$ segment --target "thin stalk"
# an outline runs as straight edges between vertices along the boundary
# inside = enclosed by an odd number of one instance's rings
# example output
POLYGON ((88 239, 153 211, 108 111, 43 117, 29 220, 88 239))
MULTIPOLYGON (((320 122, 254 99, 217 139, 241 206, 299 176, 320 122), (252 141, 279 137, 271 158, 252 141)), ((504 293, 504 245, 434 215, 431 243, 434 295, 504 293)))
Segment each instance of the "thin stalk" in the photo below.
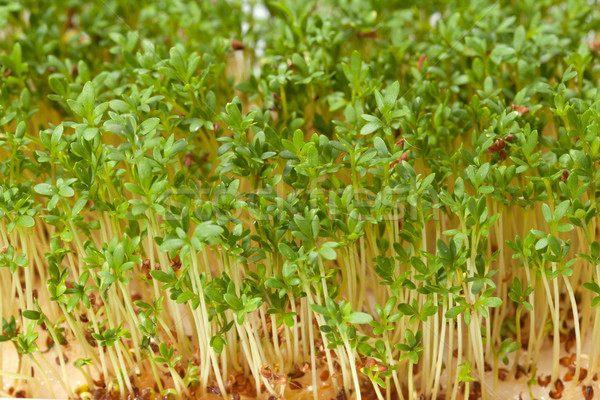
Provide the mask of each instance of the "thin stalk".
MULTIPOLYGON (((575 373, 573 379, 574 382, 579 382, 580 371, 581 367, 581 338, 579 322, 579 317, 576 300, 574 294, 573 289, 569 280, 568 277, 563 275, 563 279, 565 283, 570 300, 572 308, 576 342, 576 352, 575 373)), ((574 390, 577 385, 573 384, 569 390, 572 396, 574 390)))
POLYGON ((348 339, 344 337, 343 340, 349 360, 351 372, 354 384, 355 392, 355 397, 357 400, 361 400, 360 383, 358 379, 358 376, 356 368, 355 356, 354 351, 351 347, 348 339))
POLYGON ((35 358, 33 354, 29 354, 29 357, 37 367, 44 382, 49 391, 52 398, 56 398, 56 396, 52 387, 44 370, 37 360, 35 358))

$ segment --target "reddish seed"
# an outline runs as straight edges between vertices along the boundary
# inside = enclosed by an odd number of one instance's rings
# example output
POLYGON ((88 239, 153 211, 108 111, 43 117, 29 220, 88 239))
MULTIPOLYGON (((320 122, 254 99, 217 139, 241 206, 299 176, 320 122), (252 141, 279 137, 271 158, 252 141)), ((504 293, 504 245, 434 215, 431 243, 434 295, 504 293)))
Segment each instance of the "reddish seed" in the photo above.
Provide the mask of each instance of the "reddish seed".
POLYGON ((512 134, 510 134, 506 136, 505 141, 511 143, 513 141, 514 137, 514 135, 512 134))
POLYGON ((71 69, 71 73, 73 77, 77 77, 78 75, 78 67, 75 65, 73 65, 71 69))
POLYGON ((588 42, 588 48, 590 48, 593 52, 597 52, 596 53, 600 51, 600 42, 596 41, 592 41, 588 42))
POLYGON ((529 112, 529 108, 524 106, 520 106, 515 104, 512 104, 511 106, 513 110, 523 115, 529 112))
POLYGON ((408 158, 408 152, 405 152, 397 159, 391 163, 389 169, 392 170, 395 166, 403 161, 406 161, 408 158))
POLYGON ((8 68, 5 70, 4 77, 7 78, 12 75, 12 70, 9 68, 8 68))
POLYGON ((218 387, 213 385, 209 385, 207 388, 208 393, 219 395, 221 394, 221 393, 218 387))
POLYGON ((562 396, 562 392, 559 392, 555 390, 549 392, 549 397, 552 399, 560 399, 562 396))
POLYGON ((93 380, 93 383, 97 386, 101 387, 105 386, 105 384, 104 375, 102 374, 101 373, 98 379, 99 380, 93 380))
POLYGON ((538 376, 537 381, 540 386, 545 387, 550 383, 551 377, 550 375, 547 375, 543 377, 542 376, 538 376))
POLYGON ((373 30, 365 32, 358 31, 357 34, 356 32, 357 37, 362 38, 369 37, 374 39, 378 37, 375 30, 373 28, 373 30))
POLYGON ((303 373, 304 371, 305 375, 308 371, 309 373, 309 371, 311 367, 309 363, 308 362, 304 362, 302 368, 301 369, 303 373))
POLYGON ((141 271, 143 275, 146 279, 151 279, 150 271, 151 269, 151 264, 149 259, 144 259, 142 262, 141 267, 141 271))
POLYGON ((573 379, 574 374, 574 370, 571 368, 567 371, 564 377, 564 381, 567 382, 572 381, 573 379))
POLYGON ((594 396, 594 391, 592 386, 585 386, 587 387, 582 387, 582 390, 585 400, 592 400, 594 396))
POLYGON ((213 128, 216 133, 220 128, 220 124, 216 123, 213 123, 213 128))
POLYGON ((304 372, 296 365, 293 372, 289 373, 288 372, 288 377, 292 380, 298 379, 304 376, 305 374, 305 372, 304 372))
POLYGON ((565 367, 572 366, 570 357, 566 356, 568 357, 561 357, 559 360, 559 364, 565 367))
POLYGON ((293 390, 299 390, 303 388, 302 384, 300 382, 296 381, 290 381, 290 388, 293 390))
POLYGON ((244 50, 245 48, 244 44, 240 41, 236 39, 232 39, 231 44, 231 48, 234 50, 244 50))
POLYGON ((560 179, 562 182, 566 182, 569 176, 569 171, 565 169, 564 169, 560 179))
POLYGON ((378 372, 384 372, 388 371, 388 367, 383 365, 378 364, 377 366, 378 370, 378 372))
POLYGON ((406 139, 402 138, 396 142, 395 145, 395 146, 399 146, 402 149, 404 149, 406 139))
POLYGON ((423 63, 424 63, 426 59, 426 55, 425 54, 421 54, 418 60, 417 64, 417 68, 420 72, 421 71, 423 63))
POLYGON ((517 370, 515 374, 515 379, 518 379, 522 376, 526 374, 526 372, 524 368, 519 364, 518 366, 517 364, 517 370))
POLYGON ((191 168, 194 162, 194 157, 191 152, 188 152, 185 157, 184 160, 184 164, 187 168, 191 168))
POLYGON ((499 138, 493 143, 487 149, 488 154, 499 153, 499 155, 502 160, 506 159, 506 153, 504 149, 506 145, 504 140, 500 138, 499 138))
POLYGON ((74 8, 68 8, 67 11, 66 25, 67 29, 71 29, 75 27, 75 22, 74 15, 75 17, 75 12, 74 8))
POLYGON ((178 271, 181 267, 181 261, 179 255, 176 255, 175 257, 171 259, 169 256, 169 259, 171 263, 171 267, 176 271, 178 271))
MULTIPOLYGON (((63 359, 65 363, 68 363, 69 360, 67 356, 65 355, 63 355, 63 359)), ((55 361, 57 365, 60 364, 60 358, 57 356, 55 360, 55 361)))
POLYGON ((244 385, 246 383, 246 379, 244 375, 242 374, 237 374, 235 378, 237 384, 240 385, 244 385))
POLYGON ((564 348, 565 348, 565 351, 569 352, 572 347, 574 346, 575 342, 575 338, 573 337, 568 337, 568 339, 566 340, 564 348))
POLYGON ((272 375, 272 371, 271 371, 270 367, 266 366, 268 367, 262 367, 261 371, 261 375, 265 378, 267 379, 271 379, 272 375))
POLYGON ((320 377, 321 381, 325 382, 326 381, 329 379, 330 374, 328 370, 323 370, 320 375, 320 377))
POLYGON ((509 373, 509 371, 503 368, 500 368, 498 371, 498 376, 501 381, 505 381, 509 373))

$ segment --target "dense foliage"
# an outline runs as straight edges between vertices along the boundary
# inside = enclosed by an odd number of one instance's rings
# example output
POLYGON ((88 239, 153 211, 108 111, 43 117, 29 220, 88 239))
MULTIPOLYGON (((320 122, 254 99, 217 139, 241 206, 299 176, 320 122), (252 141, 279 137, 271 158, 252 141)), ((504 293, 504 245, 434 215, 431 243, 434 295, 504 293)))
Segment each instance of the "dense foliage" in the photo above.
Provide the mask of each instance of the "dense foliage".
POLYGON ((0 3, 0 342, 0 395, 41 395, 38 378, 51 396, 126 398, 191 397, 207 394, 286 397, 298 395, 296 377, 306 374, 312 386, 301 391, 306 398, 323 396, 325 380, 336 398, 422 399, 495 398, 500 380, 526 381, 531 391, 540 386, 553 398, 577 396, 591 400, 600 365, 600 245, 597 241, 600 200, 600 94, 598 80, 600 9, 586 0, 554 1, 545 0, 422 2, 372 0, 304 1, 124 1, 26 0, 0 3), (551 347, 553 363, 549 378, 538 373, 538 361, 546 344, 551 347), (75 387, 70 369, 79 368, 87 384, 75 387), (16 366, 5 360, 15 349, 19 360, 16 366), (51 379, 60 381, 60 392, 52 389, 51 379))

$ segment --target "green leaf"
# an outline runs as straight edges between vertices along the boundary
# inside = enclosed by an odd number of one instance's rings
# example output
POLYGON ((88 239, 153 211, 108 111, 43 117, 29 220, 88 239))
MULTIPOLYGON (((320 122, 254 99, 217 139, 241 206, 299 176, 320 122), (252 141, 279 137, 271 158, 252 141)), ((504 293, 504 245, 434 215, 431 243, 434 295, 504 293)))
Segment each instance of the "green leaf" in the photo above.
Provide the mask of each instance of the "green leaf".
POLYGON ((583 287, 600 295, 600 286, 595 282, 585 282, 587 283, 583 283, 583 287))
POLYGON ((281 241, 278 245, 279 252, 288 260, 290 261, 294 261, 297 259, 297 255, 291 248, 291 247, 286 244, 282 242, 281 241))
POLYGON ((552 213, 548 204, 544 203, 543 205, 542 203, 542 213, 546 222, 549 224, 551 224, 553 220, 552 213))
POLYGON ((182 304, 187 302, 192 299, 196 297, 197 295, 191 292, 183 292, 178 296, 176 301, 178 304, 182 304))
POLYGON ((318 304, 310 304, 310 306, 311 310, 319 314, 326 315, 330 314, 329 313, 326 307, 323 306, 318 304))
POLYGON ((158 118, 150 118, 142 122, 138 128, 138 133, 141 137, 146 135, 156 128, 160 123, 160 119, 158 118))
POLYGON ((389 152, 385 143, 380 137, 375 137, 373 141, 374 147, 377 151, 378 152, 378 156, 382 157, 386 157, 389 156, 389 152))
POLYGON ((182 239, 175 238, 164 241, 160 246, 160 251, 164 252, 168 252, 177 249, 181 248, 185 243, 182 239))
POLYGON ((37 184, 34 188, 34 191, 39 194, 50 197, 56 193, 56 188, 55 188, 51 185, 47 183, 39 183, 41 184, 37 184))
POLYGON ((572 107, 568 107, 566 113, 568 122, 574 130, 579 131, 582 129, 581 124, 576 112, 575 111, 572 107))
POLYGON ((224 232, 224 229, 218 225, 214 224, 213 222, 207 221, 199 224, 195 230, 195 235, 202 240, 206 240, 210 238, 216 237, 220 235, 224 232))
POLYGON ((324 258, 328 260, 334 260, 338 257, 335 251, 332 247, 326 246, 322 246, 319 250, 319 254, 324 258))
POLYGON ((362 135, 368 135, 374 132, 383 126, 383 123, 379 121, 371 121, 373 122, 369 122, 362 127, 360 133, 362 135))
POLYGON ((565 200, 555 207, 554 214, 554 219, 553 217, 554 222, 559 222, 566 214, 570 206, 570 202, 569 200, 565 200))
POLYGON ((163 271, 157 270, 152 270, 154 271, 150 271, 150 275, 156 280, 163 283, 169 283, 174 282, 178 279, 177 278, 163 271))
POLYGON ((501 299, 497 297, 490 297, 483 299, 481 302, 482 305, 488 307, 498 307, 503 303, 502 299, 501 299))
POLYGON ((395 81, 394 83, 389 86, 386 90, 384 98, 384 103, 386 108, 391 110, 394 106, 397 98, 399 94, 400 86, 398 81, 395 81))
POLYGON ((220 336, 211 337, 210 344, 213 348, 217 354, 221 354, 224 348, 225 340, 220 336))
POLYGON ((27 215, 21 215, 17 220, 17 225, 28 228, 33 227, 35 224, 35 222, 33 218, 27 215))
POLYGON ((82 91, 77 100, 83 109, 85 115, 80 115, 85 118, 92 115, 94 107, 95 99, 95 93, 94 84, 89 80, 84 86, 82 91))
POLYGON ((366 324, 370 323, 373 319, 371 315, 361 312, 352 312, 346 319, 347 322, 354 324, 366 324))
POLYGON ((561 82, 564 83, 574 78, 577 74, 575 70, 573 65, 569 65, 567 69, 564 73, 561 82))
POLYGON ((27 310, 23 311, 23 316, 28 319, 33 320, 39 320, 41 317, 41 313, 37 311, 31 310, 27 310))
POLYGON ((466 307, 464 306, 455 306, 450 309, 445 313, 445 317, 449 319, 453 319, 457 317, 459 314, 463 312, 466 307))
POLYGON ((227 293, 223 295, 225 300, 233 309, 234 310, 239 310, 243 308, 243 305, 241 301, 235 296, 231 294, 227 293))
POLYGON ((139 181, 140 186, 147 191, 150 189, 152 178, 152 168, 149 161, 144 158, 142 158, 137 165, 139 181))

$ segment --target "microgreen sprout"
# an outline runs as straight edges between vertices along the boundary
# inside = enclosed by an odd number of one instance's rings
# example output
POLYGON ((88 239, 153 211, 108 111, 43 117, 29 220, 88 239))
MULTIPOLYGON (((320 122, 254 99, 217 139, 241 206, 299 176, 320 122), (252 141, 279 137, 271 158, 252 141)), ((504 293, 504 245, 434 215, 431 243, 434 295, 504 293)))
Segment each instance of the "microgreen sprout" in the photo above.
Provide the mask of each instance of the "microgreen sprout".
POLYGON ((213 394, 225 398, 490 399, 526 384, 530 396, 593 398, 600 361, 600 245, 597 240, 600 197, 600 93, 597 89, 600 13, 588 0, 403 4, 387 1, 260 1, 149 2, 133 6, 122 0, 87 2, 33 1, 0 3, 0 315, 0 396, 100 399, 202 398, 213 394), (553 362, 543 366, 544 351, 553 362))

